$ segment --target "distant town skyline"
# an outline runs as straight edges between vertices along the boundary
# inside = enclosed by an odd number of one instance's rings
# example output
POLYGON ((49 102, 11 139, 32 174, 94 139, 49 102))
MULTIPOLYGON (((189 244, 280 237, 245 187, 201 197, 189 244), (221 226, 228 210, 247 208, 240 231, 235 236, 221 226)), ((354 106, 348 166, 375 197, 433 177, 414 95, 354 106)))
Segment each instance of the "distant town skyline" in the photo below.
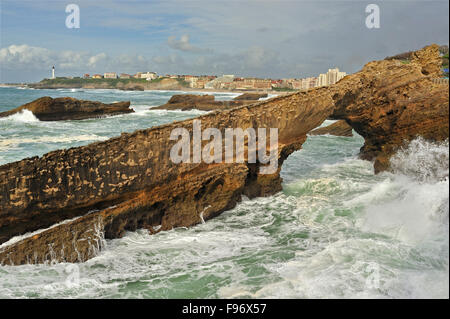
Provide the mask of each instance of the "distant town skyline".
POLYGON ((73 1, 80 7, 80 28, 67 29, 65 22, 68 14, 64 11, 69 2, 57 0, 32 1, 18 0, 0 0, 1 10, 0 65, 0 82, 33 82, 50 77, 51 66, 55 65, 57 76, 69 76, 110 72, 134 74, 140 71, 152 71, 162 74, 220 75, 233 74, 239 77, 253 77, 277 79, 314 77, 336 66, 348 73, 356 72, 367 62, 406 51, 418 49, 430 43, 447 44, 449 36, 448 1, 370 1, 380 6, 380 29, 368 29, 365 24, 367 2, 361 1, 197 1, 122 1, 110 0, 88 1, 73 1))
POLYGON ((279 89, 302 90, 306 90, 317 87, 326 86, 334 84, 347 75, 347 73, 339 70, 339 68, 328 69, 327 73, 322 73, 317 76, 302 78, 289 78, 277 79, 249 77, 237 77, 234 75, 224 75, 220 76, 214 75, 201 75, 171 74, 159 75, 155 72, 138 72, 134 74, 111 72, 106 72, 102 74, 93 74, 85 73, 81 76, 63 76, 57 77, 55 74, 55 67, 53 66, 51 70, 51 80, 60 80, 77 78, 90 79, 144 79, 148 81, 152 81, 158 79, 169 78, 180 79, 186 82, 190 88, 203 89, 250 90, 266 90, 279 89))

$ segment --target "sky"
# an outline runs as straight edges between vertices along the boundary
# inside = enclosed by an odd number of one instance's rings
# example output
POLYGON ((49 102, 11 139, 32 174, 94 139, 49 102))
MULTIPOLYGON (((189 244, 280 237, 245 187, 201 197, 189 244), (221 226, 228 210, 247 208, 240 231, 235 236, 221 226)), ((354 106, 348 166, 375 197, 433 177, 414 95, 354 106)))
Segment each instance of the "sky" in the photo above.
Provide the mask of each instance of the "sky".
POLYGON ((234 74, 238 76, 252 76, 264 78, 302 78, 317 75, 335 67, 348 73, 357 72, 367 62, 406 51, 418 49, 432 43, 449 44, 449 2, 436 0, 423 1, 401 0, 370 1, 348 0, 321 1, 283 0, 260 1, 254 0, 166 0, 162 1, 74 0, 0 0, 0 82, 5 83, 38 81, 51 75, 51 66, 55 66, 57 76, 80 76, 86 73, 90 74, 107 72, 130 73, 153 71, 159 74, 178 74, 211 75, 234 74), (380 27, 368 29, 366 25, 366 6, 373 3, 380 7, 380 27), (66 28, 67 4, 77 4, 80 10, 80 28, 66 28))

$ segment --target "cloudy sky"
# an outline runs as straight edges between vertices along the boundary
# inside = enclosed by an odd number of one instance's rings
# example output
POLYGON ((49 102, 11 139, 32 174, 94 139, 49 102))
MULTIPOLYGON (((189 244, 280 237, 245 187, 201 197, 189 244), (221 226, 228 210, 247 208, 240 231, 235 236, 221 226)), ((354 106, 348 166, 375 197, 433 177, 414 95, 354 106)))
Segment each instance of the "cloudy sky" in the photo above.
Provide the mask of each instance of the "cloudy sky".
POLYGON ((76 76, 87 73, 155 71, 161 74, 171 73, 186 74, 231 74, 273 78, 314 76, 336 66, 349 73, 359 70, 366 62, 402 52, 420 48, 430 43, 449 44, 449 1, 424 1, 393 0, 377 1, 320 1, 282 0, 261 1, 251 0, 203 1, 191 0, 135 1, 101 0, 0 0, 1 7, 0 22, 0 82, 24 82, 37 81, 50 76, 50 69, 54 64, 59 76, 69 75, 76 76), (365 24, 366 16, 365 8, 371 2, 380 6, 380 29, 368 29, 365 24), (68 29, 65 24, 67 14, 64 9, 71 3, 77 4, 80 9, 80 29, 68 29))

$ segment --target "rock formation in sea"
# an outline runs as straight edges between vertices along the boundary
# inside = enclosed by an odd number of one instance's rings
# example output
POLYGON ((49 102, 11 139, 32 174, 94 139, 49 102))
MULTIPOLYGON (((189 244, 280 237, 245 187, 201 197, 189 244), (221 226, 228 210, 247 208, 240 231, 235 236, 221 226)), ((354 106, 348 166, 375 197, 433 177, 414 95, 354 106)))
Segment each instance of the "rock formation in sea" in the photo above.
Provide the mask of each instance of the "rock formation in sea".
POLYGON ((104 238, 120 238, 125 231, 146 228, 151 232, 198 224, 234 207, 243 195, 251 197, 271 195, 281 190, 280 170, 284 160, 293 152, 300 149, 310 131, 320 125, 327 118, 343 119, 366 140, 360 152, 363 158, 373 160, 377 172, 389 168, 389 157, 401 146, 418 136, 437 141, 449 139, 448 85, 437 84, 434 80, 438 76, 438 46, 432 45, 420 50, 408 65, 396 59, 370 62, 359 72, 349 75, 333 85, 290 94, 251 104, 214 112, 192 119, 151 128, 85 146, 51 152, 47 154, 0 166, 0 243, 4 243, 12 237, 52 226, 51 228, 0 247, 0 263, 10 264, 39 263, 50 261, 83 261, 97 255, 104 238), (236 163, 195 163, 175 164, 170 159, 170 150, 177 141, 170 139, 171 132, 177 128, 186 128, 192 137, 194 120, 201 120, 202 129, 217 128, 222 132, 227 128, 278 128, 278 168, 274 174, 260 174, 261 161, 236 163))
POLYGON ((108 116, 135 112, 130 106, 130 101, 106 104, 96 101, 79 100, 74 98, 68 97, 55 98, 47 97, 43 97, 23 105, 12 110, 0 113, 0 118, 12 115, 26 109, 32 112, 39 120, 44 121, 74 120, 78 120, 90 118, 94 118, 109 115, 108 116))
POLYGON ((256 103, 256 100, 249 100, 246 98, 241 100, 223 101, 216 101, 215 96, 211 95, 202 95, 184 94, 179 95, 173 95, 166 104, 161 105, 157 107, 151 108, 154 109, 181 110, 186 111, 194 109, 205 111, 220 110, 224 110, 248 104, 256 103))
POLYGON ((349 137, 353 136, 352 127, 347 124, 345 120, 340 120, 327 126, 316 129, 310 132, 309 131, 309 135, 323 135, 328 134, 338 136, 342 136, 349 137))
MULTIPOLYGON (((433 141, 442 141, 449 138, 449 99, 448 84, 443 84, 435 80, 441 77, 441 59, 438 45, 432 45, 412 53, 410 63, 406 64, 394 59, 367 63, 362 71, 346 77, 344 82, 352 83, 352 88, 345 93, 343 99, 335 103, 335 109, 331 117, 337 119, 345 119, 350 126, 366 140, 361 150, 361 158, 374 161, 374 166, 376 173, 389 168, 389 159, 399 148, 418 136, 433 141)), ((343 82, 336 85, 341 86, 343 82)))
POLYGON ((234 100, 238 101, 241 100, 245 100, 256 101, 262 98, 264 98, 268 97, 268 94, 266 93, 255 93, 251 92, 253 93, 244 93, 234 98, 234 100))

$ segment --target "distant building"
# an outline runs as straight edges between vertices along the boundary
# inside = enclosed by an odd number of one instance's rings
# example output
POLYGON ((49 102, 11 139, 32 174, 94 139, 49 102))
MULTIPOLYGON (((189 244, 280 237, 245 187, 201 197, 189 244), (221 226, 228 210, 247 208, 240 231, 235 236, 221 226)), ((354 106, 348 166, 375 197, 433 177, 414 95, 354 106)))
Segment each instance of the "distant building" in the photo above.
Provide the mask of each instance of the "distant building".
POLYGON ((325 74, 320 74, 318 78, 318 85, 319 87, 328 85, 327 80, 327 75, 325 74))
POLYGON ((312 77, 308 78, 309 80, 309 88, 314 88, 318 86, 318 78, 316 77, 312 77))
POLYGON ((101 79, 104 77, 100 74, 94 74, 92 77, 92 78, 97 79, 101 79))
POLYGON ((114 72, 106 72, 108 73, 104 73, 104 78, 107 79, 105 78, 111 79, 115 79, 117 78, 117 74, 114 72))
POLYGON ((224 75, 221 77, 215 78, 215 79, 206 83, 204 87, 207 89, 229 89, 231 86, 234 80, 234 75, 224 75))
POLYGON ((189 85, 191 88, 204 89, 206 84, 207 83, 212 80, 211 79, 210 77, 202 76, 201 77, 195 76, 186 76, 185 75, 184 80, 189 83, 189 85))
POLYGON ((130 74, 122 73, 121 73, 119 77, 122 79, 130 79, 131 77, 131 75, 130 74))
POLYGON ((85 74, 84 73, 83 78, 90 78, 90 74, 85 74))
POLYGON ((296 80, 298 79, 291 81, 292 85, 292 88, 297 90, 301 89, 305 89, 303 87, 304 83, 303 80, 296 80))
POLYGON ((148 80, 152 80, 157 78, 157 74, 154 72, 145 72, 140 74, 140 78, 146 79, 148 80))
POLYGON ((50 78, 55 79, 56 78, 55 75, 55 68, 53 65, 52 70, 52 77, 50 78))
POLYGON ((316 87, 318 82, 318 78, 314 77, 307 77, 309 78, 305 78, 298 80, 296 80, 292 82, 293 88, 296 89, 307 90, 316 87))
POLYGON ((271 89, 272 87, 271 80, 265 79, 255 79, 254 84, 253 84, 255 89, 262 89, 266 90, 267 89, 271 89))
POLYGON ((282 79, 278 85, 277 87, 279 88, 283 88, 292 89, 293 87, 292 82, 296 80, 294 79, 282 79))
POLYGON ((319 75, 318 86, 325 86, 334 84, 344 77, 346 76, 346 72, 340 72, 338 68, 333 68, 335 69, 329 69, 327 73, 325 74, 321 74, 319 75))

